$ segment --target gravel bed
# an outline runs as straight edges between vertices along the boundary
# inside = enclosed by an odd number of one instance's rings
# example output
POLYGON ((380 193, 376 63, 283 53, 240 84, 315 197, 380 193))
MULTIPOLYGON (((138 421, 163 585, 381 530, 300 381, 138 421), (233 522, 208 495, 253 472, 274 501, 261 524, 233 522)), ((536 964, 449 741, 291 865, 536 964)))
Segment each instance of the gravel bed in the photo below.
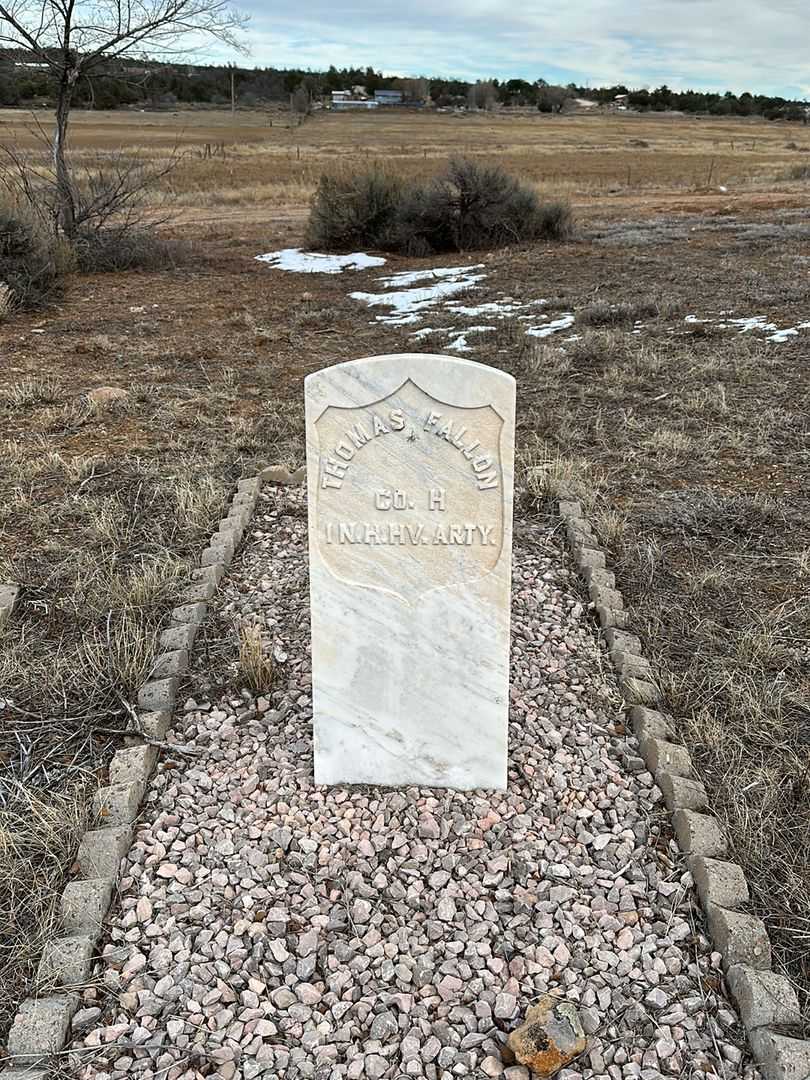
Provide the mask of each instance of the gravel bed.
POLYGON ((304 1078, 499 1077, 528 1080, 528 1070, 501 1062, 500 1049, 533 1000, 548 991, 577 1002, 590 1041, 587 1052, 558 1076, 565 1078, 755 1077, 737 1016, 722 992, 719 954, 713 953, 656 788, 625 731, 614 679, 573 576, 563 568, 562 545, 546 522, 517 522, 515 538, 509 791, 504 793, 316 787, 312 782, 311 715, 305 496, 301 490, 273 489, 263 494, 250 542, 218 594, 216 624, 190 683, 190 698, 167 739, 193 753, 163 756, 130 854, 99 972, 100 988, 88 991, 74 1025, 73 1072, 97 1080, 135 1074, 176 1080, 203 1076, 304 1078), (254 697, 239 684, 234 625, 241 620, 260 624, 277 658, 273 692, 254 697))

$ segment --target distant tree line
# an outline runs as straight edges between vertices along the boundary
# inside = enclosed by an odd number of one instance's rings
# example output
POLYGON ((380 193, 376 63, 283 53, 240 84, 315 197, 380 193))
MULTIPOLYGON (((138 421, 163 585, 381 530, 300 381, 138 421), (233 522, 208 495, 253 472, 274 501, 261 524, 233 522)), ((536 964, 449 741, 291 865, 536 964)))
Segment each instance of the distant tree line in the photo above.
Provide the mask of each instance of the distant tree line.
MULTIPOLYGON (((550 113, 562 112, 575 97, 608 104, 624 94, 627 107, 643 111, 676 111, 723 116, 760 116, 770 119, 804 120, 805 103, 776 96, 732 92, 675 91, 665 85, 653 90, 631 90, 621 84, 600 88, 554 85, 541 78, 532 82, 522 79, 469 81, 434 78, 408 79, 384 75, 371 68, 330 68, 324 72, 301 69, 252 68, 120 61, 85 84, 78 83, 74 97, 74 106, 101 109, 124 107, 170 108, 179 105, 225 105, 230 103, 232 84, 237 105, 250 106, 283 102, 292 104, 296 111, 305 111, 306 104, 336 91, 362 86, 370 96, 378 89, 402 89, 407 102, 486 109, 498 106, 527 107, 550 113)), ((0 50, 0 107, 52 102, 55 89, 47 70, 32 63, 23 51, 0 50)))

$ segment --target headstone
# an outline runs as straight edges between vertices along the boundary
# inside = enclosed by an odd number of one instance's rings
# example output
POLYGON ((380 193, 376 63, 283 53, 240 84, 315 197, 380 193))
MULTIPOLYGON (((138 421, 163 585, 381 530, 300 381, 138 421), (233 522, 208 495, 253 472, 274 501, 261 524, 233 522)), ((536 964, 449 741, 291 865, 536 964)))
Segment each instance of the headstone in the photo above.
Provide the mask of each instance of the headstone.
POLYGON ((501 789, 506 786, 515 382, 507 373, 460 358, 422 354, 402 354, 361 359, 318 371, 305 380, 312 638, 315 781, 321 784, 353 783, 501 789))

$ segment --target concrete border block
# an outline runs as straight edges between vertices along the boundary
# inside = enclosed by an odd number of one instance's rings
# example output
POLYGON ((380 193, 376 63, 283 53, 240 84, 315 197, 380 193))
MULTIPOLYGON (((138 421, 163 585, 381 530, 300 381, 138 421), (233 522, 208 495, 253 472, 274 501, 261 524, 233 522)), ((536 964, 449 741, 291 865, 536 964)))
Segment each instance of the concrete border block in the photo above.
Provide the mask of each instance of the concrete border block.
POLYGON ((49 1074, 48 1070, 44 1068, 38 1068, 33 1066, 8 1067, 2 1071, 3 1080, 46 1080, 49 1074))
POLYGON ((197 567, 192 570, 190 575, 192 582, 209 582, 216 586, 218 586, 224 575, 224 567, 217 565, 204 566, 197 567))
POLYGON ((173 626, 161 632, 159 639, 160 647, 168 652, 182 650, 191 651, 197 634, 198 624, 187 623, 173 626))
POLYGON ((164 652, 158 658, 155 663, 150 676, 150 680, 160 680, 165 678, 180 677, 187 673, 189 662, 189 654, 187 649, 183 648, 164 652))
POLYGON ((616 589, 611 589, 597 584, 589 587, 588 591, 590 599, 596 606, 604 606, 612 608, 616 612, 624 609, 623 597, 620 591, 616 589))
POLYGON ((94 935, 99 934, 112 898, 113 884, 111 880, 96 878, 69 882, 63 892, 60 903, 60 915, 63 928, 70 934, 86 933, 94 935))
POLYGON ((231 504, 231 508, 238 508, 241 510, 247 510, 251 516, 255 511, 258 501, 258 495, 252 495, 246 492, 240 492, 235 495, 231 504))
POLYGON ((615 609, 601 604, 596 606, 596 613, 603 630, 612 627, 626 629, 630 623, 629 613, 621 609, 615 609))
POLYGON ((760 970, 769 970, 771 966, 771 948, 765 925, 761 919, 746 913, 732 911, 715 904, 709 904, 706 909, 707 919, 710 937, 716 948, 722 955, 725 969, 738 963, 760 970))
POLYGON ((611 660, 618 673, 625 677, 630 677, 652 683, 656 681, 651 665, 645 658, 635 653, 626 651, 615 647, 610 652, 611 660))
POLYGON ((207 613, 207 604, 204 602, 198 602, 180 605, 172 610, 171 615, 171 620, 173 624, 200 624, 204 619, 207 613))
POLYGON ((199 581, 189 586, 181 592, 180 600, 188 603, 203 602, 212 599, 216 592, 217 587, 215 583, 208 581, 199 581))
POLYGON ((580 545, 595 547, 597 543, 597 539, 589 523, 583 519, 566 519, 566 533, 570 546, 580 545))
POLYGON ((36 975, 36 983, 39 988, 48 990, 59 987, 66 988, 78 988, 84 985, 90 978, 93 954, 96 946, 95 936, 84 934, 50 940, 45 944, 36 975))
POLYGON ((144 738, 155 740, 159 742, 163 740, 171 725, 173 713, 169 710, 164 709, 144 712, 139 713, 139 719, 144 738))
POLYGON ((655 779, 663 795, 665 804, 668 810, 673 813, 680 809, 699 811, 705 811, 708 807, 708 795, 704 786, 699 780, 674 774, 660 769, 655 775, 655 779))
POLYGON ((615 589, 616 585, 615 576, 611 571, 597 567, 591 567, 589 566, 584 569, 582 575, 589 589, 594 586, 599 586, 609 589, 615 589))
POLYGON ((732 996, 737 1006, 744 1025, 748 1031, 764 1026, 800 1024, 802 1018, 797 994, 789 980, 784 976, 771 971, 762 971, 739 964, 731 966, 725 976, 732 996))
POLYGON ((713 904, 729 909, 740 907, 751 900, 747 882, 741 867, 734 863, 697 855, 689 857, 688 865, 704 909, 713 904))
POLYGON ((574 545, 573 550, 574 558, 579 570, 584 572, 585 567, 590 567, 604 569, 606 565, 604 553, 599 549, 586 545, 574 545))
POLYGON ((115 827, 128 825, 136 819, 145 789, 145 780, 126 783, 118 783, 99 788, 94 796, 92 805, 94 815, 102 825, 115 827))
POLYGON ((139 707, 148 711, 173 710, 179 686, 179 679, 175 676, 165 678, 151 679, 142 686, 138 692, 137 703, 139 707))
POLYGON ((263 476, 260 474, 252 477, 240 479, 237 483, 237 492, 244 493, 254 494, 258 495, 261 489, 263 480, 263 476))
POLYGON ((202 551, 200 558, 200 566, 220 565, 224 567, 228 566, 232 560, 232 553, 230 556, 223 546, 210 546, 202 551))
POLYGON ((608 648, 612 655, 614 651, 634 654, 638 656, 642 656, 642 644, 637 635, 617 628, 608 628, 604 635, 608 648))
POLYGON ((638 705, 634 705, 629 709, 628 714, 633 732, 640 741, 647 737, 668 740, 670 726, 666 717, 660 712, 638 705))
POLYGON ((651 772, 655 774, 659 771, 682 776, 690 776, 693 769, 691 757, 685 747, 668 741, 650 737, 646 737, 640 740, 640 753, 651 772))
POLYGON ((58 994, 24 1001, 17 1013, 8 1035, 7 1046, 8 1056, 15 1064, 40 1063, 41 1059, 57 1053, 62 1049, 68 1035, 71 1019, 79 1004, 79 996, 75 994, 58 994))
POLYGON ((687 809, 679 809, 673 815, 673 825, 679 847, 684 854, 701 855, 713 858, 723 858, 727 852, 727 842, 720 824, 714 816, 687 809))
POLYGON ((227 556, 231 560, 236 550, 237 544, 233 534, 229 532, 218 532, 212 534, 209 540, 209 547, 221 549, 227 556))
POLYGON ((810 1075, 810 1040, 798 1039, 780 1035, 765 1028, 761 1028, 750 1032, 749 1036, 752 1049, 759 1065, 764 1080, 807 1080, 810 1075))
POLYGON ((619 679, 619 687, 625 701, 635 704, 654 705, 660 701, 661 697, 660 690, 655 684, 644 679, 631 676, 622 675, 619 679))
POLYGON ((110 785, 125 785, 135 783, 146 783, 154 770, 157 759, 157 748, 151 745, 142 744, 118 750, 113 757, 109 769, 110 785))
POLYGON ((119 826, 92 830, 85 833, 79 845, 76 861, 84 878, 99 878, 115 882, 119 875, 121 861, 126 855, 131 844, 133 832, 131 826, 119 826))
POLYGON ((566 518, 582 519, 583 515, 583 509, 580 501, 576 500, 560 500, 558 503, 558 510, 561 517, 566 518))

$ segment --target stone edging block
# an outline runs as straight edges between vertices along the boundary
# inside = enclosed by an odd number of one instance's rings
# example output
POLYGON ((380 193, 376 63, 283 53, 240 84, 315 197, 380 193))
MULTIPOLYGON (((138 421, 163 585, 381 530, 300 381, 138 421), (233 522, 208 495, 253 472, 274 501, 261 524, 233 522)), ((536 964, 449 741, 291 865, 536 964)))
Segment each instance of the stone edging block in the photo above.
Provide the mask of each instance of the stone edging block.
MULTIPOLYGON (((170 624, 159 636, 161 650, 148 679, 137 694, 139 733, 127 734, 126 747, 118 750, 110 763, 110 784, 96 791, 92 807, 100 826, 86 832, 80 842, 75 862, 81 878, 66 885, 59 906, 64 935, 50 941, 44 946, 36 981, 42 989, 58 986, 78 987, 90 978, 94 952, 122 862, 133 842, 132 822, 136 819, 146 786, 157 761, 157 744, 162 742, 170 727, 181 677, 188 671, 189 654, 211 599, 247 527, 258 500, 263 478, 259 476, 239 481, 226 516, 219 523, 178 605, 171 613, 170 624)), ((54 994, 24 1001, 17 1012, 7 1040, 9 1068, 3 1075, 8 1080, 44 1080, 46 1070, 24 1068, 32 1063, 40 1065, 63 1049, 69 1034, 71 1019, 80 1002, 77 994, 54 994)), ((7 618, 20 590, 11 586, 0 586, 0 629, 7 618)))
POLYGON ((649 664, 643 659, 641 640, 630 631, 630 618, 599 543, 579 501, 563 498, 558 505, 575 564, 584 579, 627 705, 628 717, 644 760, 631 758, 652 771, 672 817, 677 842, 685 855, 704 911, 713 945, 721 953, 731 994, 736 1002, 763 1080, 810 1080, 810 1040, 794 1038, 771 1029, 775 1026, 797 1026, 801 1020, 795 991, 786 978, 771 971, 771 947, 763 921, 745 912, 733 910, 749 902, 750 892, 741 867, 725 860, 728 845, 719 822, 708 811, 708 798, 704 785, 692 775, 692 761, 687 749, 673 741, 674 729, 671 719, 655 708, 662 698, 649 664))
POLYGON ((60 916, 63 927, 69 933, 85 933, 95 935, 99 933, 112 897, 113 883, 112 879, 90 878, 90 879, 70 882, 65 888, 60 902, 60 916))
POLYGON ((39 965, 36 980, 38 986, 48 989, 57 987, 78 988, 87 982, 90 976, 92 959, 96 943, 94 936, 85 934, 54 939, 46 943, 39 965))
POLYGON ((726 908, 733 909, 749 903, 750 895, 747 882, 741 867, 736 864, 703 856, 693 856, 688 859, 688 865, 704 909, 710 903, 726 908))
POLYGON ((692 764, 691 757, 685 747, 675 743, 645 735, 639 742, 641 755, 651 772, 655 774, 659 771, 681 776, 689 776, 692 772, 692 764))
POLYGON ((742 965, 733 965, 728 970, 726 978, 731 994, 734 999, 745 1027, 748 1031, 765 1026, 792 1025, 801 1021, 801 1013, 797 995, 793 987, 785 976, 769 971, 764 971, 742 965))
POLYGON ((33 999, 26 999, 18 1011, 9 1032, 7 1043, 8 1056, 15 1065, 41 1063, 42 1059, 59 1052, 63 1048, 69 1029, 70 1021, 80 1002, 77 994, 61 994, 33 999))
POLYGON ((761 919, 743 912, 737 912, 709 903, 706 909, 709 932, 713 942, 718 950, 723 956, 724 967, 728 968, 736 964, 743 964, 759 970, 768 970, 771 966, 771 949, 765 925, 761 919))
POLYGON ((764 1080, 807 1080, 810 1075, 810 1040, 792 1038, 775 1033, 764 1026, 749 1033, 750 1043, 764 1080))

